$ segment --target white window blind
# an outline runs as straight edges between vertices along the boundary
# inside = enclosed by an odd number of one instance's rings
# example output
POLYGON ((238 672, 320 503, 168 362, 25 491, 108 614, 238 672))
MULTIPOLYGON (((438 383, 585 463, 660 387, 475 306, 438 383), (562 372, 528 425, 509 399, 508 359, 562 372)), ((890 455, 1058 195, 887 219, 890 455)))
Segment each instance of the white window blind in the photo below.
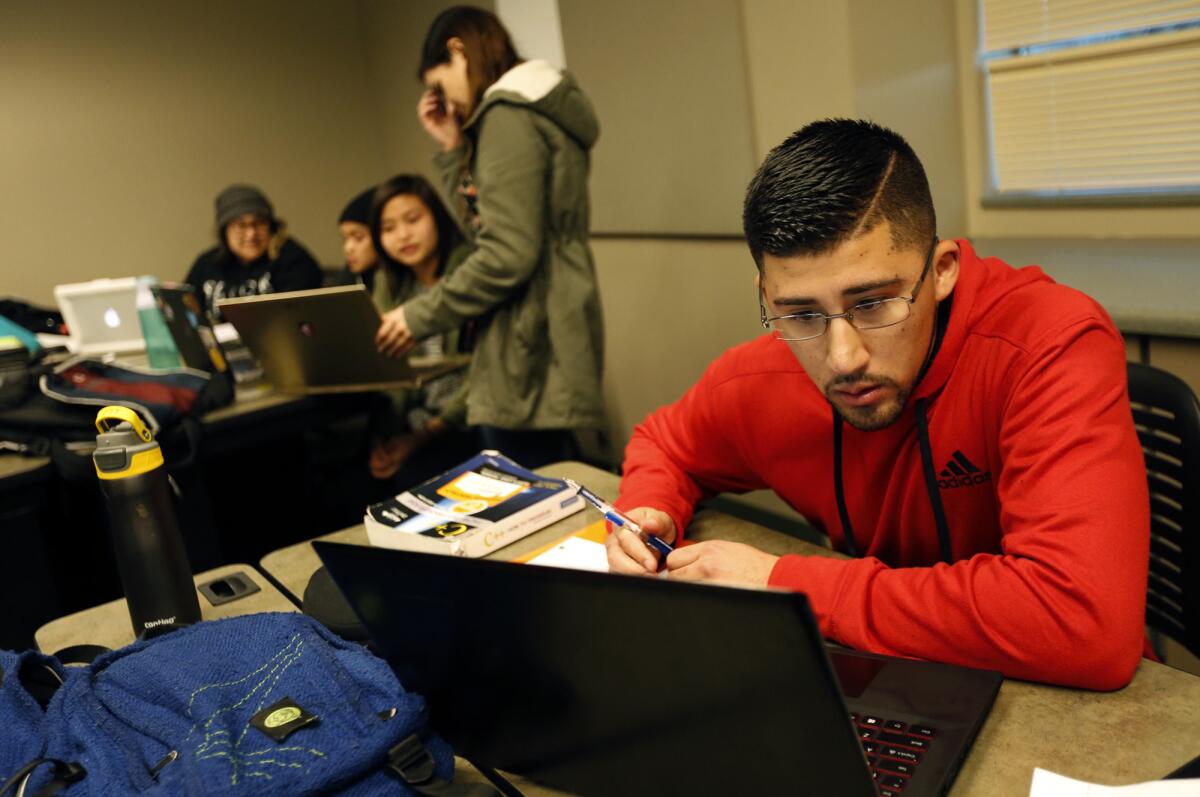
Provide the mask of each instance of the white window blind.
POLYGON ((998 197, 1117 195, 1200 195, 1200 0, 982 0, 981 55, 989 103, 992 195, 998 197))

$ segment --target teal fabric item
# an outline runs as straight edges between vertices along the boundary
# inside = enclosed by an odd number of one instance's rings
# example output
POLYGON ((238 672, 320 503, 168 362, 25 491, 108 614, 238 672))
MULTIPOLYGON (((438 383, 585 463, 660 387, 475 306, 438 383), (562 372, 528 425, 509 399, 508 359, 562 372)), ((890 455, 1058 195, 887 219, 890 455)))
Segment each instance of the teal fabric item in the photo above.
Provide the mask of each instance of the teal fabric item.
POLYGON ((10 320, 0 314, 0 337, 12 336, 18 338, 32 354, 38 353, 42 347, 38 342, 34 333, 10 320))
POLYGON ((160 369, 177 368, 181 366, 181 359, 171 334, 159 310, 155 307, 138 309, 140 324, 145 342, 149 365, 153 368, 160 369))
POLYGON ((150 289, 150 285, 154 284, 158 281, 152 277, 139 277, 138 282, 138 294, 137 299, 138 315, 143 337, 146 344, 147 357, 150 367, 158 369, 179 368, 183 363, 172 335, 150 289))

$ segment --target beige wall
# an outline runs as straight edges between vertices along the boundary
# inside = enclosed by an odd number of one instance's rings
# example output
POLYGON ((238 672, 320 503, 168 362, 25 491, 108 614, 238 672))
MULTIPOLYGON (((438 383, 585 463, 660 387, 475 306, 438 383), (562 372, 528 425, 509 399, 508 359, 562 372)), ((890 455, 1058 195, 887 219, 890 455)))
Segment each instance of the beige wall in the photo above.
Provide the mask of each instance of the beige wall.
POLYGON ((592 241, 604 305, 606 329, 606 400, 616 439, 625 440, 634 425, 653 409, 679 398, 716 356, 734 343, 750 339, 760 333, 754 285, 755 267, 742 242, 657 240, 598 240, 592 241))
POLYGON ((57 0, 48 3, 0 3, 0 254, 1 292, 49 304, 55 283, 146 273, 181 280, 194 255, 212 242, 213 198, 228 182, 249 181, 265 189, 294 233, 324 263, 341 262, 335 217, 352 194, 373 181, 384 167, 384 145, 376 102, 370 90, 363 17, 357 4, 337 5, 316 0, 257 0, 253 2, 162 3, 151 0, 57 0))
POLYGON ((593 102, 600 121, 600 138, 592 154, 592 229, 609 233, 736 234, 740 229, 740 195, 755 166, 748 107, 745 44, 741 31, 738 0, 559 0, 567 64, 593 102))
POLYGON ((852 116, 855 112, 854 68, 848 3, 823 0, 741 0, 742 21, 746 45, 746 73, 755 142, 755 166, 773 148, 808 121, 819 118, 852 116))
POLYGON ((848 0, 853 46, 855 114, 896 129, 910 142, 925 166, 938 218, 938 232, 946 237, 965 235, 967 221, 965 205, 966 185, 962 167, 963 153, 955 42, 954 10, 952 0, 907 0, 902 4, 881 5, 877 0, 848 0))

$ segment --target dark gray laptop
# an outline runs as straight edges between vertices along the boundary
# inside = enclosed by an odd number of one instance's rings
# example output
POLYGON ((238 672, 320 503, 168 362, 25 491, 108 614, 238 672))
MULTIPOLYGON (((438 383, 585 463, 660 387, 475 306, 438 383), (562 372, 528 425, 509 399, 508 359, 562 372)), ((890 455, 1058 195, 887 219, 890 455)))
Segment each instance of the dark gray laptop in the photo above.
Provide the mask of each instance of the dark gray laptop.
POLYGON ((405 686, 429 699, 432 726, 475 765, 520 773, 545 784, 584 795, 693 795, 697 794, 934 795, 946 792, 991 706, 1003 677, 998 673, 866 654, 826 647, 803 594, 739 589, 366 547, 316 542, 314 548, 405 686))
POLYGON ((311 394, 364 391, 394 387, 413 387, 467 364, 469 357, 456 355, 424 362, 411 358, 394 358, 378 353, 373 340, 382 320, 363 285, 355 285, 218 300, 217 305, 223 317, 237 329, 240 338, 258 359, 269 381, 282 392, 311 394))

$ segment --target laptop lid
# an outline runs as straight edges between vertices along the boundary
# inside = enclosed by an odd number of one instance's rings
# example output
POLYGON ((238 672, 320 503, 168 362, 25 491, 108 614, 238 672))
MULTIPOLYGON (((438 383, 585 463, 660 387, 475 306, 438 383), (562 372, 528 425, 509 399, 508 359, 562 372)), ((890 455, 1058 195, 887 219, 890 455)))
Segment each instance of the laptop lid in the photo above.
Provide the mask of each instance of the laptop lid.
MULTIPOLYGON (((317 542, 313 546, 404 685, 429 699, 432 725, 467 759, 582 794, 756 794, 789 793, 872 795, 877 791, 824 645, 804 594, 741 589, 317 542)), ((902 688, 906 666, 933 667, 928 684, 949 679, 948 700, 971 696, 966 741, 944 744, 945 762, 906 780, 905 794, 942 794, 994 696, 1000 680, 995 674, 881 657, 867 657, 866 666, 848 665, 857 710, 876 712, 869 699, 881 695, 897 700, 906 718, 922 716, 902 688), (967 687, 954 686, 958 672, 966 673, 967 687)), ((962 723, 939 723, 944 734, 962 723)))
POLYGON ((239 335, 260 362, 268 379, 281 391, 304 393, 349 392, 397 387, 414 387, 467 364, 469 356, 457 356, 424 363, 411 359, 389 357, 378 352, 373 341, 382 319, 363 286, 355 285, 219 300, 217 304, 224 318, 235 326, 239 335))
POLYGON ((138 314, 138 279, 133 277, 114 279, 98 279, 89 282, 57 285, 54 290, 56 301, 69 331, 68 348, 77 353, 90 354, 139 351, 146 348, 138 314))

